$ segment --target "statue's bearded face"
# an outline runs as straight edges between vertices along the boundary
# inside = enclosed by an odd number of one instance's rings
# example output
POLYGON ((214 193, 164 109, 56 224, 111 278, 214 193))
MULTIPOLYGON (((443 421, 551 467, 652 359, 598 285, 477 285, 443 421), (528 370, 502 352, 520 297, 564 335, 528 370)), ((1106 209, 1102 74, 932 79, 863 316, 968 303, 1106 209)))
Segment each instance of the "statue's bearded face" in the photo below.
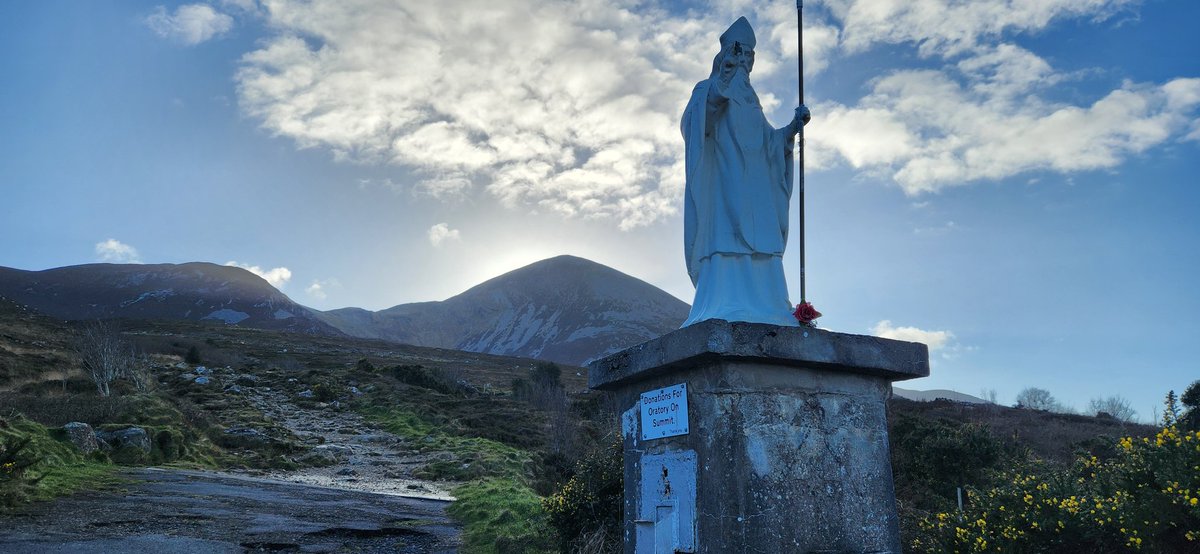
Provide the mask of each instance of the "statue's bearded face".
POLYGON ((733 46, 726 55, 721 64, 721 75, 722 79, 728 81, 739 68, 744 69, 747 76, 752 69, 754 61, 754 51, 753 49, 743 45, 739 42, 735 42, 733 46))

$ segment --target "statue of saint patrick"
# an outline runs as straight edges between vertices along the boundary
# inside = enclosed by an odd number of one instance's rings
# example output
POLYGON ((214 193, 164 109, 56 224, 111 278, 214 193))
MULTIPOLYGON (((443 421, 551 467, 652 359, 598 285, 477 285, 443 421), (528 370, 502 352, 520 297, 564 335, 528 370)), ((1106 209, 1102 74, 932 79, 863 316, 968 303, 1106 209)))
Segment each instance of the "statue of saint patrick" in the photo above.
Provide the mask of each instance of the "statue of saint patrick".
POLYGON ((716 55, 709 78, 696 84, 680 124, 686 146, 685 253, 688 272, 697 292, 685 326, 710 319, 795 326, 799 323, 792 314, 782 262, 789 227, 789 202, 792 192, 794 139, 810 115, 805 105, 797 108, 793 120, 779 130, 770 125, 748 77, 754 66, 755 35, 748 21, 742 16, 720 36, 720 52, 716 55))

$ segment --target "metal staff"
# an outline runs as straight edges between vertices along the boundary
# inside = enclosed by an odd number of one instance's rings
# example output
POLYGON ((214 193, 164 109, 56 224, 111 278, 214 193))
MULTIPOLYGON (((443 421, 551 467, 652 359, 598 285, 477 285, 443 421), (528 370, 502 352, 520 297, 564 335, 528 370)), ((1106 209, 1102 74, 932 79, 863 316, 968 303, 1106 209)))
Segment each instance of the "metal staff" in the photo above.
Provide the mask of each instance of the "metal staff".
MULTIPOLYGON (((801 305, 806 301, 805 248, 805 205, 804 182, 804 126, 803 121, 799 127, 798 156, 798 166, 796 170, 798 175, 799 213, 799 244, 801 305)), ((803 0, 797 0, 798 36, 798 67, 799 101, 800 105, 804 105, 803 52, 803 39, 802 6, 803 0)))

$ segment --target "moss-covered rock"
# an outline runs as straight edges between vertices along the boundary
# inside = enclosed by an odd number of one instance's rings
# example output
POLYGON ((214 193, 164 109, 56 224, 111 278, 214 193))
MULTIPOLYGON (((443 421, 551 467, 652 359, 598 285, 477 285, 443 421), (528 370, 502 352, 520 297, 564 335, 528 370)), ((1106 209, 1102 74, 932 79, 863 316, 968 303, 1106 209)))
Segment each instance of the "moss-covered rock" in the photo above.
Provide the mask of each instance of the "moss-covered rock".
POLYGON ((113 466, 104 462, 102 454, 85 457, 76 447, 69 443, 59 428, 57 433, 20 415, 0 417, 0 510, 34 500, 47 499, 83 489, 115 482, 113 466))

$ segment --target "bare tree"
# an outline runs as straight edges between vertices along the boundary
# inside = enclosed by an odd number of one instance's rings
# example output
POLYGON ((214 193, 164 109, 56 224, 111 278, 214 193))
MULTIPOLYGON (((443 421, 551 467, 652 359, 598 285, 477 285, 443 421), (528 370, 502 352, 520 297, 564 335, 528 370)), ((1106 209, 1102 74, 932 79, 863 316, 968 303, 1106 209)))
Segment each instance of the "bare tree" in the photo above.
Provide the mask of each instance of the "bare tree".
POLYGON ((570 412, 570 401, 562 387, 558 387, 556 395, 548 391, 545 396, 549 403, 543 405, 548 418, 549 428, 549 440, 552 451, 563 455, 570 459, 577 458, 578 425, 570 412))
POLYGON ((1090 401, 1088 412, 1092 415, 1098 416, 1102 413, 1124 422, 1133 422, 1136 416, 1136 410, 1133 409, 1130 402, 1123 397, 1118 395, 1105 398, 1095 398, 1090 401))
POLYGON ((1061 411, 1061 406, 1049 391, 1034 387, 1028 387, 1023 390, 1017 395, 1016 402, 1016 407, 1038 410, 1055 411, 1061 411))
POLYGON ((998 395, 996 389, 982 389, 980 398, 984 400, 990 404, 997 404, 998 395))
POLYGON ((83 366, 85 372, 97 386, 98 393, 102 396, 110 396, 110 385, 113 381, 132 372, 134 364, 133 348, 121 339, 117 325, 110 321, 94 320, 83 325, 76 334, 75 347, 83 366))
POLYGON ((147 392, 154 388, 155 384, 150 368, 152 364, 150 356, 143 351, 138 351, 131 348, 130 353, 129 363, 126 370, 122 376, 129 379, 135 386, 139 392, 147 392))

